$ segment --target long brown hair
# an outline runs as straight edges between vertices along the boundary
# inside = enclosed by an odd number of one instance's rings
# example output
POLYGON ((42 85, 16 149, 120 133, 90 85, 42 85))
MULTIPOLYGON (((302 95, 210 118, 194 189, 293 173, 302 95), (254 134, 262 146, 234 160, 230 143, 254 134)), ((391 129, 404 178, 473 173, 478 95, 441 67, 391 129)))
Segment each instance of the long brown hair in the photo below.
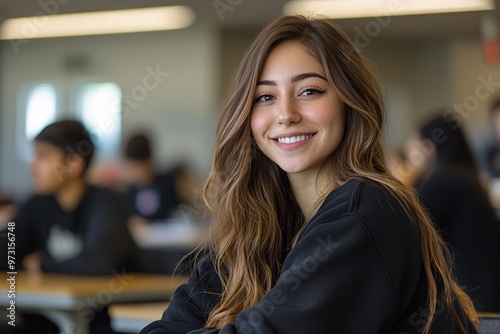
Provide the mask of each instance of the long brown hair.
POLYGON ((476 314, 470 299, 456 284, 451 276, 449 256, 441 239, 413 193, 399 182, 387 171, 380 139, 385 119, 383 99, 377 81, 369 69, 366 60, 343 32, 334 25, 323 20, 306 18, 301 16, 286 16, 276 20, 265 27, 245 53, 232 85, 232 91, 224 107, 218 123, 215 143, 213 167, 203 190, 204 200, 214 217, 207 249, 214 255, 216 270, 222 280, 223 290, 219 302, 209 315, 206 326, 221 327, 227 323, 233 323, 239 312, 258 303, 271 288, 279 277, 284 259, 291 248, 297 235, 306 222, 293 195, 286 173, 260 151, 251 135, 250 119, 257 82, 264 64, 270 52, 277 46, 286 42, 299 42, 324 66, 327 78, 343 103, 346 123, 345 135, 338 147, 331 155, 323 167, 331 176, 332 184, 338 184, 353 178, 364 178, 381 184, 393 194, 419 225, 421 245, 425 270, 428 282, 428 302, 429 314, 424 333, 429 333, 438 298, 437 281, 443 281, 447 305, 452 305, 455 296, 470 318, 476 320, 476 314))

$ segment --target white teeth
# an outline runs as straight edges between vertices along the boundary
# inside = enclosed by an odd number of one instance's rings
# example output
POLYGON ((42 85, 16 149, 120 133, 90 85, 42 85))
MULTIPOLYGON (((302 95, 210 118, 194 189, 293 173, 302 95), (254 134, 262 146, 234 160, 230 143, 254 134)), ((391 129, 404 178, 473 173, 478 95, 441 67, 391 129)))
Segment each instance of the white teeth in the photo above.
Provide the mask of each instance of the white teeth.
POLYGON ((308 134, 310 135, 295 136, 289 137, 282 137, 278 138, 278 141, 281 143, 285 143, 287 144, 294 143, 308 139, 312 137, 312 134, 308 134))

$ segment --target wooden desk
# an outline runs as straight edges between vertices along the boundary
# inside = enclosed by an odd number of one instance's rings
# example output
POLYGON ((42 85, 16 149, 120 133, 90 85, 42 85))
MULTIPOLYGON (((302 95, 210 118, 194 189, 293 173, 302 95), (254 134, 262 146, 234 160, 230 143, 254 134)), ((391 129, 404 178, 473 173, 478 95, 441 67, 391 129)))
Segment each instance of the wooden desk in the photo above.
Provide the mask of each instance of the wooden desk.
POLYGON ((129 228, 136 244, 141 248, 148 249, 182 249, 191 250, 200 245, 208 230, 198 224, 191 223, 187 223, 182 220, 174 219, 167 219, 161 222, 155 222, 147 223, 141 220, 132 220, 129 224, 129 228))
MULTIPOLYGON (((188 278, 181 276, 155 275, 119 272, 113 272, 112 275, 96 277, 64 275, 47 273, 35 274, 20 272, 15 277, 15 285, 16 289, 15 302, 16 311, 21 310, 34 310, 46 316, 58 325, 62 334, 78 333, 87 334, 90 321, 93 319, 95 312, 103 309, 112 303, 120 303, 160 301, 167 301, 177 286, 185 282, 188 278)), ((0 284, 0 306, 8 306, 11 300, 8 296, 9 284, 0 284)), ((5 282, 9 276, 4 271, 0 275, 1 282, 5 282)))
POLYGON ((150 323, 161 318, 163 313, 168 306, 168 303, 162 302, 158 303, 150 303, 128 304, 111 304, 108 310, 111 318, 111 325, 114 331, 125 333, 137 333, 150 323))

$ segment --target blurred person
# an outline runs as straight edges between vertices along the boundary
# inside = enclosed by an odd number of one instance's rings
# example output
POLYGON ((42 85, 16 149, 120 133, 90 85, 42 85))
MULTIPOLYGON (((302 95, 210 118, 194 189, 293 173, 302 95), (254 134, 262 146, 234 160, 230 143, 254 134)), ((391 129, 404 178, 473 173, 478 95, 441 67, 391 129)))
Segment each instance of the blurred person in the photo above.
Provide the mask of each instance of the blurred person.
POLYGON ((184 166, 180 164, 165 173, 159 173, 155 167, 153 149, 149 137, 141 133, 137 133, 129 138, 125 145, 124 150, 123 178, 128 187, 126 192, 129 205, 132 209, 133 215, 129 223, 129 228, 139 247, 137 258, 138 271, 151 273, 170 274, 174 273, 179 274, 183 272, 178 266, 184 255, 193 249, 189 247, 170 247, 166 249, 152 249, 143 245, 148 242, 144 235, 149 235, 150 223, 154 221, 163 221, 169 218, 177 218, 177 214, 182 214, 181 220, 187 219, 191 221, 192 215, 180 210, 180 203, 190 203, 194 186, 192 179, 184 166))
POLYGON ((0 230, 4 230, 8 225, 7 224, 14 218, 15 212, 15 205, 13 200, 9 198, 0 198, 0 230))
POLYGON ((483 168, 487 174, 491 178, 500 178, 500 98, 491 105, 490 111, 491 123, 493 127, 494 138, 490 142, 486 147, 483 156, 483 168))
MULTIPOLYGON (((34 139, 34 158, 31 165, 35 194, 19 207, 15 218, 16 254, 16 263, 23 264, 15 269, 23 270, 85 275, 111 275, 114 270, 121 271, 135 254, 135 245, 127 227, 128 214, 122 197, 113 191, 88 185, 85 180, 85 174, 91 162, 94 150, 94 145, 87 131, 79 121, 66 120, 47 125, 34 139)), ((93 324, 94 332, 105 333, 110 327, 106 312, 97 312, 93 324)), ((2 254, 7 254, 7 230, 0 232, 0 246, 2 254)), ((7 256, 0 259, 0 270, 7 270, 7 256)), ((36 333, 43 333, 42 329, 38 328, 36 333)), ((24 322, 29 324, 32 320, 24 322)))
POLYGON ((396 179, 408 186, 413 185, 417 176, 416 170, 408 160, 405 155, 404 150, 396 150, 389 152, 386 156, 386 160, 387 166, 396 179))
POLYGON ((177 288, 162 318, 143 329, 140 334, 187 333, 413 333, 477 333, 472 322, 476 320, 475 310, 469 298, 456 284, 451 274, 443 241, 412 191, 394 178, 385 165, 381 141, 385 116, 382 92, 364 57, 338 26, 328 21, 297 16, 286 16, 277 19, 266 26, 247 50, 235 75, 231 93, 219 118, 216 134, 213 167, 204 188, 203 197, 214 218, 211 232, 187 283, 177 288))
POLYGON ((444 120, 442 114, 424 124, 408 146, 407 153, 412 164, 418 172, 419 178, 414 185, 421 199, 453 253, 453 272, 459 284, 465 288, 480 311, 500 312, 500 242, 499 225, 487 195, 481 184, 478 169, 471 150, 461 129, 444 120))
POLYGON ((153 152, 149 138, 143 134, 136 134, 131 137, 125 145, 124 154, 125 159, 124 164, 123 177, 128 186, 127 195, 129 203, 133 209, 134 214, 149 221, 166 219, 176 210, 181 201, 181 197, 178 190, 177 181, 182 171, 181 169, 174 169, 165 173, 158 173, 154 165, 154 161, 153 152))

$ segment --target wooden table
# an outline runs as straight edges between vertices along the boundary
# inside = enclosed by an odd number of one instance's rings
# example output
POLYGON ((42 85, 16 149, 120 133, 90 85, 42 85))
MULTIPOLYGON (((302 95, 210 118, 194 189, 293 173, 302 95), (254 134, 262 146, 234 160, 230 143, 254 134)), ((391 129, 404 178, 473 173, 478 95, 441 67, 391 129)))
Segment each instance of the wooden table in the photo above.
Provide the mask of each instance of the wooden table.
POLYGON ((15 303, 15 313, 19 310, 34 310, 46 316, 58 325, 62 334, 78 333, 87 334, 89 330, 89 323, 93 318, 95 312, 103 309, 112 303, 127 303, 136 302, 167 301, 177 286, 185 282, 187 278, 183 276, 157 275, 129 273, 114 271, 110 276, 77 276, 45 273, 35 274, 20 272, 14 275, 8 275, 4 272, 0 273, 0 281, 5 283, 10 276, 15 277, 15 298, 9 298, 10 284, 0 284, 0 306, 9 306, 13 299, 15 303))
POLYGON ((157 303, 149 303, 127 304, 111 304, 108 311, 111 318, 111 325, 114 331, 125 333, 137 333, 150 323, 161 318, 163 313, 168 306, 168 303, 162 302, 157 303))

